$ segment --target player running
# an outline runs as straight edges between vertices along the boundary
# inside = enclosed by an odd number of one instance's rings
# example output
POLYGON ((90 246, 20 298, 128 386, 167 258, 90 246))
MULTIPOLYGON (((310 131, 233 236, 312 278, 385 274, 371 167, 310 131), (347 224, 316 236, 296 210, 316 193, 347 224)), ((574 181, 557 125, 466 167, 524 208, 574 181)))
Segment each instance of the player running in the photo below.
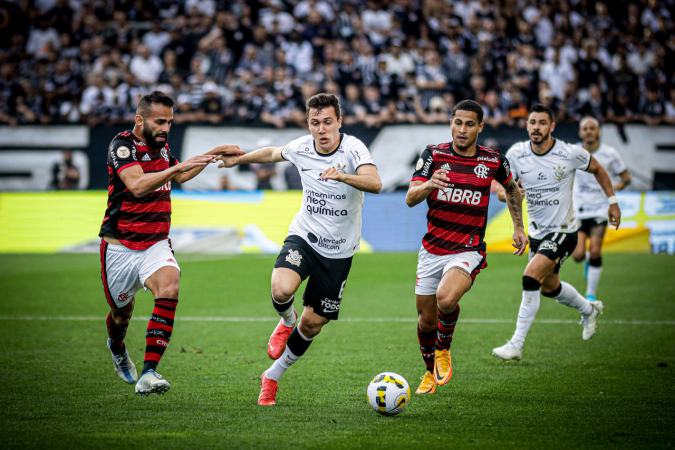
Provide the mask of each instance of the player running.
POLYGON ((167 141, 173 118, 174 99, 162 92, 156 91, 141 98, 138 106, 133 130, 120 133, 112 141, 108 148, 108 205, 99 235, 102 239, 100 247, 101 274, 105 295, 111 310, 106 320, 109 338, 107 344, 112 356, 115 370, 121 379, 130 384, 136 383, 135 392, 144 396, 153 393, 162 394, 169 390, 170 384, 155 370, 170 340, 178 298, 180 269, 176 261, 168 238, 171 212, 171 182, 183 183, 193 178, 219 155, 237 155, 245 153, 236 146, 220 146, 203 155, 199 155, 180 163, 171 155, 167 141), (125 346, 124 339, 135 304, 135 293, 142 288, 151 290, 155 299, 155 305, 146 333, 146 351, 141 377, 137 380, 137 372, 125 346))
MULTIPOLYGON (((576 309, 582 314, 583 340, 590 340, 596 331, 598 317, 602 313, 603 305, 600 301, 590 302, 582 296, 569 284, 560 280, 559 273, 560 267, 576 248, 578 226, 572 200, 572 188, 576 170, 592 173, 608 198, 609 208, 608 214, 610 223, 618 228, 620 221, 620 212, 610 179, 604 168, 583 148, 554 139, 551 134, 555 128, 550 108, 539 104, 532 106, 527 123, 527 130, 531 140, 515 143, 506 154, 514 175, 518 178, 526 193, 529 218, 530 260, 525 270, 522 282, 523 290, 516 330, 512 338, 503 346, 493 349, 493 355, 504 360, 520 360, 526 335, 534 320, 540 304, 540 292, 547 297, 554 298, 557 302, 576 309)), ((504 190, 498 187, 498 197, 504 199, 504 190)))
MULTIPOLYGON (((608 203, 603 190, 591 174, 579 172, 574 179, 573 202, 580 222, 577 246, 573 253, 573 257, 576 262, 585 261, 585 276, 587 280, 586 297, 589 301, 595 301, 597 288, 602 271, 602 256, 601 251, 608 221, 607 213, 608 203), (587 240, 589 240, 589 250, 587 253, 587 240)), ((599 140, 601 132, 599 123, 594 117, 584 117, 580 122, 579 135, 582 140, 581 144, 605 169, 611 177, 620 177, 620 181, 614 186, 614 191, 620 191, 630 184, 631 178, 626 166, 617 151, 599 140)))
POLYGON ((248 163, 273 163, 287 160, 295 165, 301 176, 303 187, 303 199, 300 211, 295 216, 289 228, 289 234, 275 263, 271 281, 272 302, 281 319, 268 341, 268 355, 276 361, 261 376, 261 389, 258 405, 275 405, 279 381, 284 372, 306 352, 312 341, 329 321, 337 319, 354 252, 359 249, 361 233, 361 214, 365 192, 379 193, 381 188, 380 178, 366 146, 358 139, 339 132, 342 122, 338 97, 322 93, 313 96, 306 103, 307 120, 311 134, 295 140, 284 147, 265 147, 242 156, 232 157, 218 157, 224 162, 218 167, 228 167, 248 163), (296 328, 297 314, 293 308, 294 295, 302 282, 309 277, 303 298, 304 310, 296 328))
POLYGON ((445 385, 452 375, 450 346, 460 310, 458 303, 464 294, 470 290, 477 274, 487 266, 484 237, 486 225, 491 183, 493 179, 502 184, 509 198, 508 205, 514 226, 513 240, 517 255, 523 255, 528 241, 523 225, 521 192, 512 177, 508 161, 500 153, 476 144, 477 135, 483 130, 483 110, 479 104, 470 100, 463 100, 454 107, 451 125, 453 142, 428 146, 421 154, 406 197, 406 202, 410 208, 426 200, 429 208, 427 215, 428 229, 419 252, 415 290, 418 315, 418 338, 426 370, 416 394, 434 394, 437 385, 445 385))

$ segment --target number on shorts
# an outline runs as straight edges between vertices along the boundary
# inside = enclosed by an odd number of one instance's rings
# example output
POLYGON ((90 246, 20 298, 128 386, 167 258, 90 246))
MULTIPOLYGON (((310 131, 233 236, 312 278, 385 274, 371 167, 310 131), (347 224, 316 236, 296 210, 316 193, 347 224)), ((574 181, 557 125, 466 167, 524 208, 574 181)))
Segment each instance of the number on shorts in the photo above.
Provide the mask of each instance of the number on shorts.
POLYGON ((342 300, 342 296, 345 288, 346 282, 348 280, 344 280, 341 286, 340 291, 338 297, 338 299, 342 300))

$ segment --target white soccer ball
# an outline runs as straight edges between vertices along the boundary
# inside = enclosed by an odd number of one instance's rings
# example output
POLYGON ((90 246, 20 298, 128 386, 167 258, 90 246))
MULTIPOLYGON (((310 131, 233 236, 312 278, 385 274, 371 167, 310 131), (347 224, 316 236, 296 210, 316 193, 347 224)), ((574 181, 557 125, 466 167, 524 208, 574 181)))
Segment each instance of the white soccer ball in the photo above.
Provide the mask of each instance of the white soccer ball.
POLYGON ((383 415, 393 416, 405 410, 408 405, 410 398, 410 389, 408 383, 401 375, 391 372, 383 372, 374 377, 368 386, 367 391, 368 401, 373 410, 383 415))

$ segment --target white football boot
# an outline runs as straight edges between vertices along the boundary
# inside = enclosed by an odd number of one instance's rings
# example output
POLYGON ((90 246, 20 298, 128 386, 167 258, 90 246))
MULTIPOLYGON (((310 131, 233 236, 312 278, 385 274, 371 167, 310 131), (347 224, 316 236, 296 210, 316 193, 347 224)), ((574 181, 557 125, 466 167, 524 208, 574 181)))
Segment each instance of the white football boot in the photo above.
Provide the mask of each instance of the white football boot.
POLYGON ((493 349, 492 355, 501 359, 505 361, 515 360, 516 361, 520 361, 522 357, 522 348, 520 348, 510 340, 504 345, 493 349))
POLYGON ((596 332, 597 326, 597 321, 599 317, 602 313, 604 306, 601 301, 590 302, 594 309, 590 314, 586 315, 582 315, 582 318, 580 324, 583 325, 583 332, 582 334, 583 340, 590 340, 596 332))
POLYGON ((107 341, 107 345, 111 353, 115 371, 122 380, 129 384, 135 384, 137 380, 137 372, 134 364, 129 357, 126 347, 122 355, 117 355, 112 351, 110 338, 107 341))
POLYGON ((166 393, 170 388, 170 383, 161 376, 152 369, 142 374, 135 387, 135 394, 141 394, 141 398, 153 393, 160 395, 166 393))

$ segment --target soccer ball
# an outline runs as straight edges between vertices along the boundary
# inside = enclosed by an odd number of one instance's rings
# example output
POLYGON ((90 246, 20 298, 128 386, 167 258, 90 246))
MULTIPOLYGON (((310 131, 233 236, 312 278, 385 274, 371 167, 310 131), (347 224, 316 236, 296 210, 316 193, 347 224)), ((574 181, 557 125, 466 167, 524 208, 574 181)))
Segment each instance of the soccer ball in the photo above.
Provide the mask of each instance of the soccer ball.
POLYGON ((375 411, 383 415, 392 416, 404 411, 408 405, 410 398, 410 389, 408 383, 401 375, 391 372, 383 372, 374 377, 368 386, 367 391, 368 402, 375 411))

